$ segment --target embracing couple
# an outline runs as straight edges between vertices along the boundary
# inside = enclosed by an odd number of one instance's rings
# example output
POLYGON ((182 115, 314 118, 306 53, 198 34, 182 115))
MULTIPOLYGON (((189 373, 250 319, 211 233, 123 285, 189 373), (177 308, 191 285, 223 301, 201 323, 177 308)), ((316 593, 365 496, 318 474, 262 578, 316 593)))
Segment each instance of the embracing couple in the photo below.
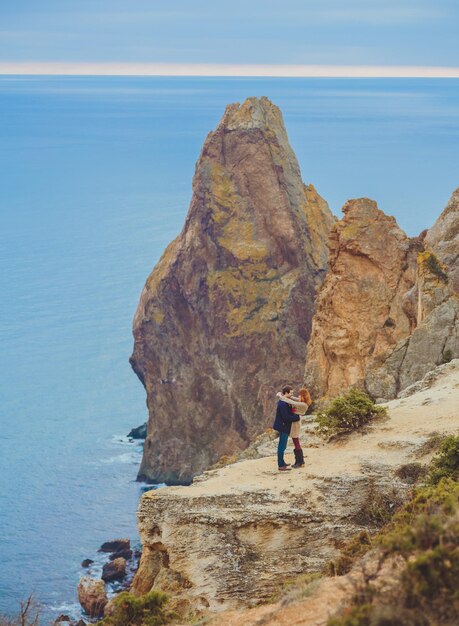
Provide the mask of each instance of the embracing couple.
POLYGON ((295 463, 292 467, 299 468, 304 466, 304 456, 299 439, 300 427, 300 420, 301 416, 306 414, 308 408, 311 403, 311 398, 307 388, 299 388, 298 397, 294 397, 294 390, 291 385, 287 385, 282 388, 282 393, 276 393, 279 398, 273 429, 279 432, 279 438, 277 454, 278 458, 278 467, 279 471, 288 471, 292 469, 285 463, 284 454, 288 441, 289 436, 291 436, 294 444, 295 463))

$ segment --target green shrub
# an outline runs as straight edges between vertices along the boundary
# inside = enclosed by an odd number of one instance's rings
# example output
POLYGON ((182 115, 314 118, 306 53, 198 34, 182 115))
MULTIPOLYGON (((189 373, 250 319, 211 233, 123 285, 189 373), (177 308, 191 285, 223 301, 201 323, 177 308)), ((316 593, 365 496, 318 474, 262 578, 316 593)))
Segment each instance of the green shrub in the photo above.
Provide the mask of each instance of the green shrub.
POLYGON ((459 570, 459 545, 438 545, 436 548, 423 552, 414 560, 409 562, 402 577, 402 584, 406 594, 406 602, 408 607, 416 607, 434 610, 438 617, 445 619, 459 615, 459 596, 458 592, 459 570))
POLYGON ((360 428, 369 422, 374 418, 387 415, 387 408, 375 405, 369 396, 364 391, 353 388, 343 395, 335 398, 327 405, 325 409, 319 412, 316 420, 318 433, 325 436, 332 436, 336 434, 350 432, 360 428))
POLYGON ((443 282, 447 282, 448 278, 447 274, 444 270, 442 265, 434 254, 430 252, 426 252, 428 253, 424 253, 423 260, 426 267, 443 282))
POLYGON ((349 572, 357 558, 364 555, 369 549, 371 546, 371 535, 366 531, 362 531, 357 534, 343 547, 339 556, 335 559, 329 562, 326 567, 326 574, 330 576, 340 576, 349 572))
POLYGON ((445 530, 448 526, 448 522, 459 508, 459 484, 451 479, 443 479, 438 485, 419 488, 414 492, 413 498, 396 513, 387 527, 380 534, 377 541, 389 554, 398 553, 406 557, 420 550, 428 550, 436 547, 444 538, 445 530))
POLYGON ((138 597, 126 591, 117 595, 113 602, 114 608, 113 613, 97 623, 96 626, 159 626, 170 623, 174 616, 173 614, 164 608, 168 600, 168 596, 161 592, 154 590, 148 593, 138 597))
MULTIPOLYGON (((458 439, 450 436, 442 445, 439 455, 432 461, 432 469, 440 468, 442 477, 437 484, 430 484, 413 490, 411 499, 394 514, 390 522, 376 535, 369 540, 368 547, 380 547, 382 551, 382 560, 393 555, 401 555, 405 560, 405 566, 398 584, 391 588, 374 587, 369 580, 356 593, 349 608, 338 616, 328 621, 327 626, 406 626, 456 626, 459 613, 459 482, 450 476, 456 476, 455 464, 451 462, 455 447, 452 440, 458 439), (451 475, 445 477, 445 471, 451 475)), ((345 556, 353 542, 343 551, 345 556)))
POLYGON ((436 458, 433 459, 429 476, 429 482, 435 485, 443 478, 452 478, 455 480, 459 480, 459 436, 449 436, 441 444, 436 458))
POLYGON ((438 451, 442 442, 446 439, 446 435, 440 433, 435 431, 430 434, 426 440, 415 452, 415 456, 419 458, 425 456, 434 452, 438 451))
POLYGON ((270 604, 282 600, 283 605, 287 605, 298 601, 308 597, 314 592, 324 575, 318 572, 314 572, 312 573, 305 573, 287 580, 273 593, 269 599, 270 604))

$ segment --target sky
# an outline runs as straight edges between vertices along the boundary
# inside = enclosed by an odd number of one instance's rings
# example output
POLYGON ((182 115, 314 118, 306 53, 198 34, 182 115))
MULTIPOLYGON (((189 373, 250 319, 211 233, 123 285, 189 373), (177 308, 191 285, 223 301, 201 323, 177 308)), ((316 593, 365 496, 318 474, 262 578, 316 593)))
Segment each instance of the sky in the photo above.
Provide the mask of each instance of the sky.
POLYGON ((28 67, 39 73, 42 66, 48 70, 66 63, 68 73, 79 72, 79 68, 106 67, 108 73, 128 73, 144 72, 163 73, 177 73, 182 68, 194 67, 194 73, 206 73, 206 67, 213 66, 209 73, 219 73, 214 67, 236 66, 229 73, 244 73, 244 67, 251 66, 250 74, 263 73, 261 68, 280 66, 348 67, 351 74, 359 67, 411 67, 408 73, 421 71, 412 68, 431 68, 430 73, 440 72, 439 68, 459 69, 459 48, 457 35, 459 23, 459 2, 453 0, 294 0, 0 0, 0 73, 27 72, 28 67))

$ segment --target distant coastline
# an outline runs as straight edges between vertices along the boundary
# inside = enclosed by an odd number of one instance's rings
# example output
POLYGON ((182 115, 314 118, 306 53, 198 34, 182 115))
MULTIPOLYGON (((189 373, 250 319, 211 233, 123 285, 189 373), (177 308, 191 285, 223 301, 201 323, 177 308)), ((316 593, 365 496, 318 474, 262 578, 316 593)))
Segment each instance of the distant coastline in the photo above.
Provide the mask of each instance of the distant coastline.
POLYGON ((143 63, 98 63, 44 62, 0 62, 0 75, 43 75, 106 76, 167 76, 184 77, 188 76, 203 77, 226 77, 311 78, 317 77, 332 78, 459 78, 459 67, 437 66, 424 66, 408 65, 404 66, 384 65, 314 65, 286 64, 253 64, 143 63))

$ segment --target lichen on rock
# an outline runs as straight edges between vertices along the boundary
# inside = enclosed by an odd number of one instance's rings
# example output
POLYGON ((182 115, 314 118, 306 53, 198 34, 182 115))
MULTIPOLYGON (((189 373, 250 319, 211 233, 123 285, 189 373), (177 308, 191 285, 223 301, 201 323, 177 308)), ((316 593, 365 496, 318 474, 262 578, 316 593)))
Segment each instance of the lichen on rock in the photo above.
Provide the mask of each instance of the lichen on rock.
POLYGON ((397 225, 394 218, 385 215, 373 201, 364 198, 347 202, 343 208, 344 218, 332 228, 329 244, 330 253, 329 270, 318 296, 311 337, 307 349, 305 379, 316 398, 331 397, 352 386, 363 387, 379 401, 396 397, 398 393, 441 363, 459 356, 459 302, 456 277, 459 252, 459 231, 458 190, 433 227, 421 237, 408 238, 397 225))
POLYGON ((379 355, 384 353, 401 339, 409 335, 414 323, 413 316, 407 311, 405 295, 414 286, 416 278, 416 257, 421 248, 420 242, 408 238, 398 226, 394 218, 383 213, 372 200, 365 198, 348 201, 343 208, 344 218, 332 228, 329 244, 330 255, 329 262, 330 268, 318 297, 311 338, 307 350, 305 378, 315 397, 332 397, 351 386, 363 386, 368 365, 379 355))
POLYGON ((418 254, 416 278, 414 293, 417 301, 416 326, 408 336, 373 362, 367 371, 365 383, 368 390, 376 397, 388 399, 396 397, 406 388, 413 384, 437 366, 459 356, 459 289, 457 260, 459 256, 459 190, 455 190, 447 206, 431 229, 426 234, 424 241, 424 249, 418 254))
POLYGON ((242 449, 271 422, 274 405, 273 391, 289 380, 301 380, 307 342, 309 338, 316 294, 327 269, 326 239, 335 219, 313 186, 303 184, 297 160, 290 146, 280 110, 266 98, 249 98, 242 104, 229 105, 216 129, 206 139, 196 166, 191 204, 182 232, 168 247, 146 282, 134 320, 134 349, 130 362, 146 389, 149 414, 148 429, 139 478, 170 483, 184 483, 222 456, 242 449))

